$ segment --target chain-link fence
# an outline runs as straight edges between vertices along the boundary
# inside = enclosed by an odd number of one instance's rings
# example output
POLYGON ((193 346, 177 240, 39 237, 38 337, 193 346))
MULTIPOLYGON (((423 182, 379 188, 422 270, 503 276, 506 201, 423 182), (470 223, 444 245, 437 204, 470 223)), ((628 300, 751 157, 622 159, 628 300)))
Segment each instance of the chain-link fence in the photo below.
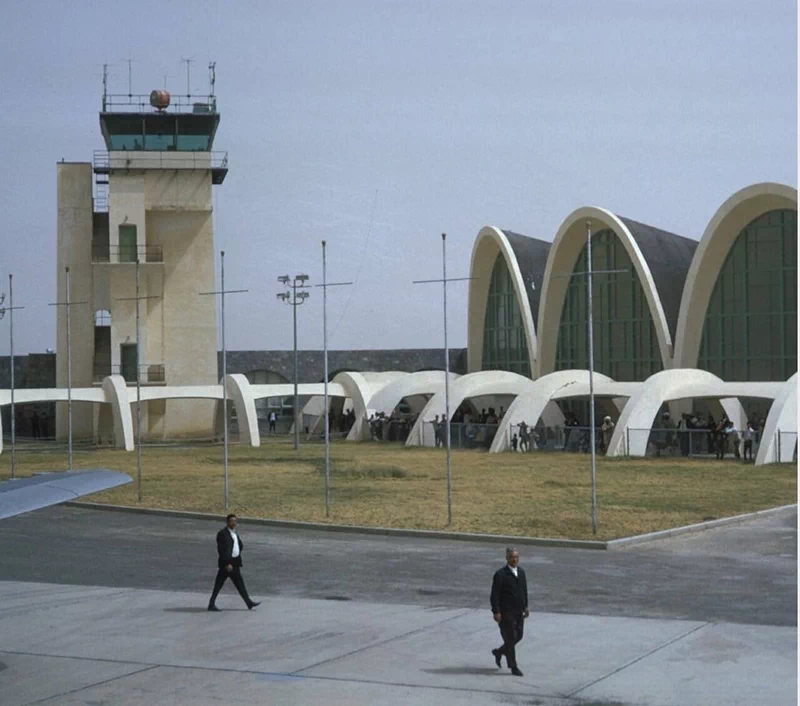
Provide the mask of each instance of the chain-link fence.
MULTIPOLYGON (((489 449, 498 431, 499 424, 488 424, 455 422, 450 424, 451 448, 464 449, 489 449)), ((422 445, 438 447, 446 446, 446 427, 444 423, 426 422, 422 425, 422 445)))
POLYGON ((776 461, 779 463, 792 461, 797 462, 798 442, 798 433, 795 431, 777 431, 777 444, 776 461))

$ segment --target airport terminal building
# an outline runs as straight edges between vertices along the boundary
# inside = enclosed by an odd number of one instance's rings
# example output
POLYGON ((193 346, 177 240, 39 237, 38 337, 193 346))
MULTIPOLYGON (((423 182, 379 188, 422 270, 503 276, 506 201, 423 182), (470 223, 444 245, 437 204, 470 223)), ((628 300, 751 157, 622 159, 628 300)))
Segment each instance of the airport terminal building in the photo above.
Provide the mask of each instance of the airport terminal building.
MULTIPOLYGON (((443 355, 435 350, 333 352, 329 390, 337 416, 350 409, 355 419, 346 432, 350 440, 370 438, 369 417, 401 410, 412 422, 405 443, 433 445, 435 436, 425 431, 438 416, 475 415, 483 408, 503 409, 489 450, 505 451, 520 424, 562 426, 567 412, 587 425, 591 342, 597 411, 612 418, 616 429, 603 450, 612 455, 642 455, 648 447, 647 435, 664 411, 726 414, 740 430, 751 417, 763 423, 759 463, 791 458, 797 440, 797 189, 777 183, 758 183, 740 189, 719 206, 699 239, 669 232, 599 207, 583 206, 566 216, 556 233, 531 237, 490 225, 479 229, 472 250, 467 311, 449 314, 467 317, 467 351, 451 351, 450 405, 445 405, 443 355), (594 335, 588 337, 590 292, 594 335)), ((172 100, 163 90, 147 96, 103 96, 100 125, 106 149, 95 153, 91 162, 58 164, 57 280, 60 301, 81 302, 81 307, 57 307, 57 353, 51 382, 47 380, 48 361, 30 359, 31 381, 16 395, 14 419, 21 430, 38 405, 56 405, 56 432, 62 439, 71 427, 75 436, 133 449, 132 405, 140 412, 142 438, 152 440, 213 434, 220 426, 223 397, 228 399, 243 440, 258 445, 261 421, 273 411, 314 431, 322 418, 321 352, 303 351, 298 378, 303 419, 293 420, 293 376, 285 352, 230 351, 224 386, 216 339, 217 315, 214 298, 199 293, 215 291, 212 189, 222 183, 229 169, 227 153, 213 151, 219 120, 212 70, 211 95, 172 100), (75 403, 71 423, 67 424, 67 396, 75 403), (71 367, 67 357, 68 323, 71 327, 71 367)), ((0 426, 7 427, 10 390, 0 388, 0 426)))

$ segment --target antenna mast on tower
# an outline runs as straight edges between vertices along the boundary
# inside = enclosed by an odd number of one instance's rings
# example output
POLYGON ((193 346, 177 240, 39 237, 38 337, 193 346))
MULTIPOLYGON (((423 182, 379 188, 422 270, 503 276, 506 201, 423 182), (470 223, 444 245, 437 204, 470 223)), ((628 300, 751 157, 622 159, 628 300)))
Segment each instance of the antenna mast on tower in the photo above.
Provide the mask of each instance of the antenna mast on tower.
POLYGON ((190 67, 194 60, 193 58, 183 59, 182 57, 181 62, 186 63, 187 73, 187 99, 191 99, 190 78, 190 67))
POLYGON ((104 113, 106 111, 107 97, 107 90, 108 68, 108 64, 104 62, 103 67, 103 97, 102 108, 104 113))

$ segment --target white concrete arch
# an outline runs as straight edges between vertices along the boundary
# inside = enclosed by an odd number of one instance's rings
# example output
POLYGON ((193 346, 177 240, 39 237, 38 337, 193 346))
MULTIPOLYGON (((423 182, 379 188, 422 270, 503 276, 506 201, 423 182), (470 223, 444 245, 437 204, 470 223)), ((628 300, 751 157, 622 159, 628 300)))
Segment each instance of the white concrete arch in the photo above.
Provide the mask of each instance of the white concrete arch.
POLYGON ((690 368, 697 365, 706 312, 719 275, 729 252, 742 230, 754 220, 768 211, 783 209, 797 210, 797 189, 786 185, 766 182, 752 185, 742 189, 734 194, 721 205, 708 224, 693 257, 685 282, 676 331, 676 347, 674 359, 676 367, 690 368))
MULTIPOLYGON (((396 407, 404 398, 422 395, 434 395, 444 390, 445 371, 424 371, 406 375, 397 379, 375 392, 366 407, 376 413, 382 412, 387 416, 391 414, 396 407)), ((454 373, 450 373, 450 384, 452 385, 460 376, 454 373)))
MULTIPOLYGON (((534 381, 522 375, 505 371, 481 371, 462 376, 449 387, 450 419, 465 400, 475 397, 493 395, 518 395, 530 390, 534 381)), ((446 413, 445 395, 443 391, 434 395, 420 414, 406 441, 406 446, 434 445, 433 435, 423 433, 424 424, 433 422, 437 414, 443 419, 446 413)))
MULTIPOLYGON (((66 402, 69 396, 67 388, 22 388, 14 390, 14 402, 19 405, 46 402, 66 402)), ((73 402, 84 402, 97 403, 114 402, 108 398, 104 388, 96 387, 89 388, 73 388, 71 392, 73 402)), ((0 394, 0 407, 11 404, 11 389, 1 389, 0 394)), ((0 454, 3 448, 2 434, 3 434, 2 418, 0 415, 0 454)))
POLYGON ((758 448, 755 465, 759 466, 764 464, 780 462, 784 463, 793 462, 794 449, 797 443, 798 417, 797 412, 798 374, 794 373, 787 382, 782 383, 771 407, 766 421, 762 430, 761 442, 758 448), (785 432, 794 432, 793 436, 785 432))
POLYGON ((649 377, 631 397, 620 416, 607 452, 607 456, 645 456, 649 434, 631 434, 630 430, 650 430, 660 409, 665 403, 687 399, 718 399, 730 420, 737 420, 741 406, 738 397, 773 399, 779 392, 784 383, 727 383, 708 371, 696 369, 672 369, 659 372, 649 377))
POLYGON ((607 210, 596 207, 581 207, 574 211, 564 220, 557 233, 549 253, 544 275, 538 316, 539 330, 537 359, 539 376, 554 371, 556 358, 557 334, 570 277, 556 275, 572 272, 579 256, 586 243, 586 223, 591 220, 593 233, 607 228, 612 230, 623 245, 632 262, 645 295, 652 318, 664 367, 671 367, 673 342, 664 310, 649 266, 631 232, 616 215, 607 210))
POLYGON ((125 379, 120 375, 112 375, 103 379, 102 389, 107 400, 111 403, 115 446, 131 452, 134 448, 134 437, 132 415, 128 389, 125 379))
POLYGON ((536 378, 537 338, 531 309, 524 280, 512 247, 503 231, 496 227, 486 226, 480 230, 474 243, 471 257, 468 302, 468 369, 470 373, 480 371, 482 367, 484 325, 488 293, 490 288, 492 271, 498 254, 502 254, 512 279, 517 302, 520 310, 526 337, 531 375, 536 378))
MULTIPOLYGON (((534 380, 532 385, 514 399, 500 423, 497 432, 490 448, 490 452, 502 452, 508 449, 510 436, 509 430, 524 421, 531 427, 535 426, 540 418, 546 415, 548 406, 556 392, 583 381, 588 382, 588 371, 580 370, 562 370, 544 376, 534 380)), ((556 416, 552 419, 546 419, 547 425, 554 425, 563 421, 563 415, 553 409, 552 411, 556 416)), ((595 373, 595 381, 611 381, 608 377, 595 373)))
POLYGON ((397 371, 370 373, 344 372, 337 374, 333 381, 343 388, 345 397, 352 400, 356 419, 347 436, 347 440, 369 440, 369 431, 367 422, 367 403, 377 391, 399 378, 410 374, 397 371))

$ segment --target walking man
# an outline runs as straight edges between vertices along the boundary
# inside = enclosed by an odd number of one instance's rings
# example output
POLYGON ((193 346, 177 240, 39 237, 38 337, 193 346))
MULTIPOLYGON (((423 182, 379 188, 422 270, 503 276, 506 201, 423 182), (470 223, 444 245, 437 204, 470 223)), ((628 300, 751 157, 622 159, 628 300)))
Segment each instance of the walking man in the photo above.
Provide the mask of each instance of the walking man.
POLYGON ((268 416, 269 428, 269 433, 272 434, 276 432, 276 424, 277 416, 275 411, 270 411, 268 416))
POLYGON ((501 667, 502 655, 506 656, 507 665, 514 676, 524 676, 517 666, 515 645, 523 639, 524 621, 529 615, 527 586, 525 572, 519 565, 519 552, 513 548, 507 548, 506 553, 507 565, 495 572, 491 593, 491 607, 494 619, 498 623, 504 644, 499 648, 491 650, 497 666, 501 667))
POLYGON ((241 572, 242 562, 241 553, 243 549, 243 544, 236 530, 237 518, 235 514, 229 514, 226 519, 226 527, 219 531, 216 538, 218 554, 218 571, 208 607, 208 611, 219 611, 215 604, 216 599, 227 578, 231 579, 248 608, 252 609, 258 606, 261 602, 255 602, 249 596, 241 572))

